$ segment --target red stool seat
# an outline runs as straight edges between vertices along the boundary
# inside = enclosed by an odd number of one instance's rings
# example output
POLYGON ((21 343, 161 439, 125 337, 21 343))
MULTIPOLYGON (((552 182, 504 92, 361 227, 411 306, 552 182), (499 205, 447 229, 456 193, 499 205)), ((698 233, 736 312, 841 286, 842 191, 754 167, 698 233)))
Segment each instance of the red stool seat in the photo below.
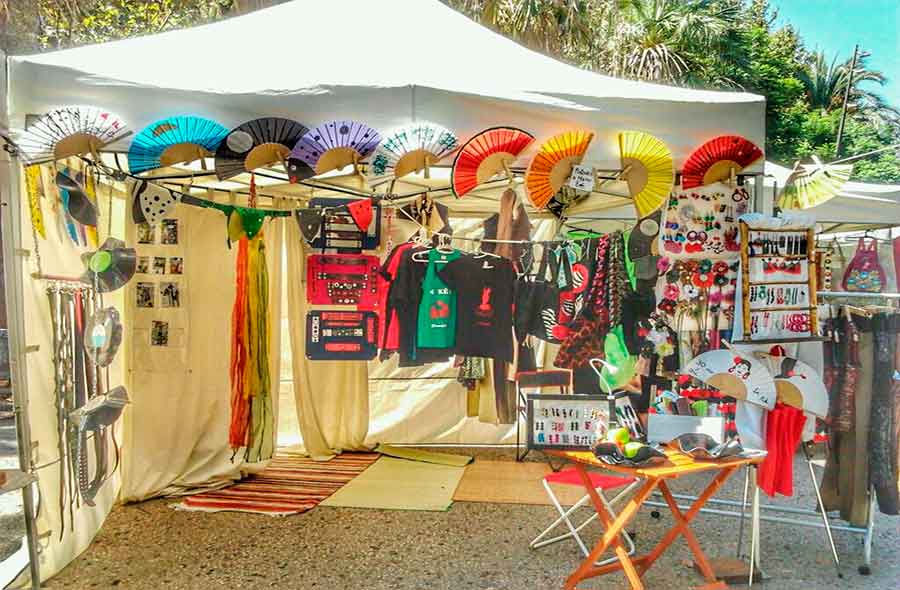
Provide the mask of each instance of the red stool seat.
MULTIPOLYGON (((613 489, 627 485, 633 482, 635 478, 608 475, 596 472, 588 472, 593 488, 606 490, 613 489)), ((555 473, 548 474, 543 478, 549 483, 556 484, 582 486, 581 479, 575 468, 570 467, 555 473)))

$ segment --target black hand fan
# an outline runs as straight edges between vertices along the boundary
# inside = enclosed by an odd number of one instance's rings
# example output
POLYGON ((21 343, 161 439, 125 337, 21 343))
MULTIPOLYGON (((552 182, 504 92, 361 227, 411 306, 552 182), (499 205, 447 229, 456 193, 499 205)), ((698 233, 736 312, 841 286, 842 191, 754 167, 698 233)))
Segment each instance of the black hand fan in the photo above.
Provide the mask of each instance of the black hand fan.
POLYGON ((268 117, 251 120, 232 130, 219 145, 215 157, 215 169, 218 179, 224 180, 245 172, 249 172, 261 167, 285 161, 297 142, 309 129, 298 122, 282 118, 268 117))

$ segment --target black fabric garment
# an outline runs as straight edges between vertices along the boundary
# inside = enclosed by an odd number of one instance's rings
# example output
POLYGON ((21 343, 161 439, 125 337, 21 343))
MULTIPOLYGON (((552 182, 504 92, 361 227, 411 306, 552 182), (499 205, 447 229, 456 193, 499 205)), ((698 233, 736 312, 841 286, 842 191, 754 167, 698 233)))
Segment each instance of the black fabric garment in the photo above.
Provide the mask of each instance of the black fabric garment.
POLYGON ((897 483, 898 479, 897 463, 896 416, 895 372, 896 334, 893 328, 890 315, 877 313, 872 319, 872 323, 875 343, 875 356, 868 443, 869 451, 870 479, 875 490, 879 508, 882 513, 893 515, 900 513, 900 500, 897 483))
POLYGON ((644 340, 638 334, 639 323, 650 316, 656 308, 656 301, 654 293, 643 293, 636 291, 631 291, 625 295, 622 307, 622 323, 626 346, 630 354, 635 355, 639 354, 644 340))
POLYGON ((464 256, 448 263, 438 270, 439 277, 457 293, 457 319, 455 352, 462 355, 482 357, 509 362, 513 361, 513 305, 515 294, 516 274, 509 260, 491 256, 477 257, 464 256))
POLYGON ((420 366, 424 364, 447 361, 450 355, 448 349, 420 349, 416 348, 418 310, 422 295, 422 285, 428 264, 413 260, 413 255, 417 252, 427 251, 427 249, 414 247, 401 253, 402 257, 398 266, 396 276, 391 285, 388 297, 388 307, 397 310, 397 319, 400 323, 399 336, 399 367, 420 366))

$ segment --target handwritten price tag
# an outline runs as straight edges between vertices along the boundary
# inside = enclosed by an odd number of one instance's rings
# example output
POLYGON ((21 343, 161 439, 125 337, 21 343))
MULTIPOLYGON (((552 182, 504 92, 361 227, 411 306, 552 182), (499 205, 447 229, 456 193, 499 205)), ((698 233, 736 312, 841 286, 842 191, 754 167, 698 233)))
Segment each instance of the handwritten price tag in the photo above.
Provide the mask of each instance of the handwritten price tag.
POLYGON ((592 167, 586 166, 574 165, 569 181, 569 186, 577 190, 589 192, 594 189, 595 183, 594 171, 592 167))

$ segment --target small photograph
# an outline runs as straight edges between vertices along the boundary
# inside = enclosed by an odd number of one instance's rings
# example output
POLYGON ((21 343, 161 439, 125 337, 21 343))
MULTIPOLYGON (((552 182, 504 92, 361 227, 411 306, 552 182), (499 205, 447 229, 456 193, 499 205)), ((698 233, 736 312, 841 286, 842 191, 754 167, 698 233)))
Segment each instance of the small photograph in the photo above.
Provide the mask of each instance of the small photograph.
POLYGON ((141 223, 137 225, 137 240, 139 244, 155 244, 155 227, 147 223, 141 223))
POLYGON ((155 283, 138 282, 136 288, 136 305, 140 308, 154 308, 155 292, 155 283))
POLYGON ((175 308, 180 307, 180 291, 179 284, 174 282, 164 282, 160 284, 161 302, 161 308, 175 308))
POLYGON ((169 323, 164 321, 153 321, 151 331, 151 346, 168 346, 169 340, 169 323))
POLYGON ((166 274, 166 257, 154 257, 153 260, 152 270, 152 274, 166 274))
POLYGON ((178 228, 178 223, 177 219, 163 219, 161 226, 161 238, 160 243, 167 245, 175 245, 179 243, 178 228))
POLYGON ((169 273, 175 275, 179 275, 183 274, 183 257, 169 257, 169 273))
POLYGON ((149 256, 139 256, 137 259, 136 269, 136 273, 141 274, 149 274, 150 268, 149 256))

